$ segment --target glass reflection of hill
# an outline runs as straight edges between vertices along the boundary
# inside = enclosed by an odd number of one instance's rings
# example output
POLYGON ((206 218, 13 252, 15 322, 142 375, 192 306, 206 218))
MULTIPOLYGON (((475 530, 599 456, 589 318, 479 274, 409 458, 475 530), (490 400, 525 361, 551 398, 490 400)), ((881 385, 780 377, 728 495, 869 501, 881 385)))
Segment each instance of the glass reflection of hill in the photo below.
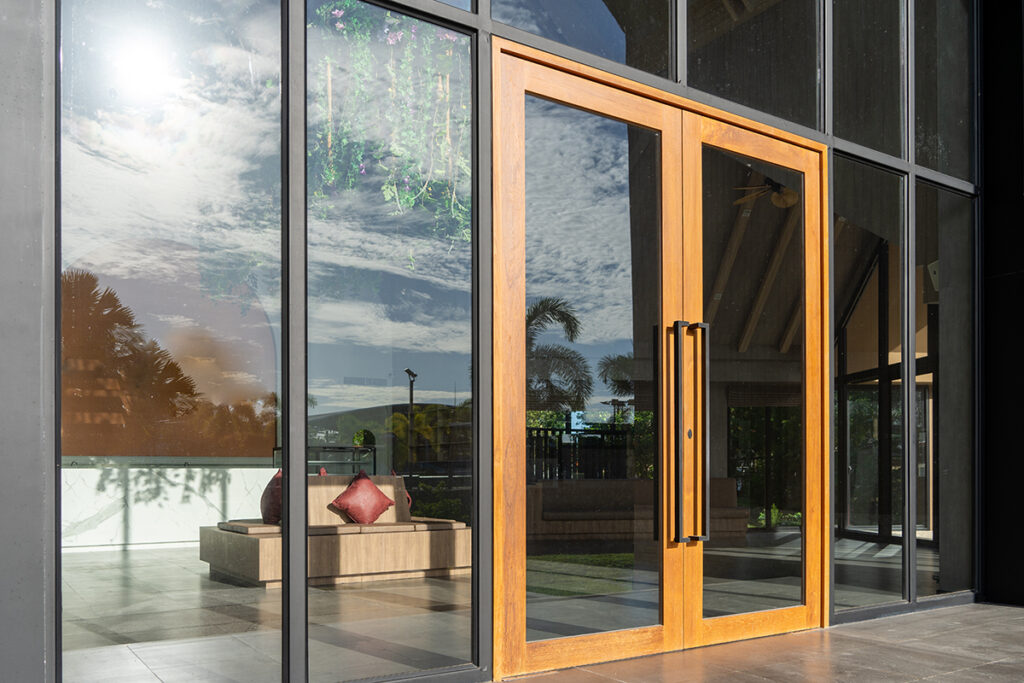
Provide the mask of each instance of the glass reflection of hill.
POLYGON ((375 436, 377 446, 387 448, 392 453, 392 466, 399 472, 411 473, 434 470, 451 463, 461 462, 470 463, 472 456, 472 404, 468 401, 456 406, 433 403, 414 403, 412 414, 412 450, 409 449, 409 405, 405 403, 388 404, 312 416, 308 417, 309 445, 352 445, 354 435, 361 430, 367 430, 375 436))

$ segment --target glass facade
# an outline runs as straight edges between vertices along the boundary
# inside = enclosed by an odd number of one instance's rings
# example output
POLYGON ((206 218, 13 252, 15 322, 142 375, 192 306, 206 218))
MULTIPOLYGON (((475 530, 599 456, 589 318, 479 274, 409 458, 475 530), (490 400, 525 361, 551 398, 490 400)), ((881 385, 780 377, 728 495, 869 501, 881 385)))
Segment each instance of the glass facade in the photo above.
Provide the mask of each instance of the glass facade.
POLYGON ((900 156, 903 151, 904 86, 903 27, 906 15, 904 3, 890 0, 833 0, 833 56, 834 129, 835 135, 894 156, 900 156))
MULTIPOLYGON (((488 665, 491 598, 491 463, 501 446, 478 437, 494 425, 489 348, 491 214, 504 198, 491 169, 490 38, 521 39, 643 81, 644 85, 793 130, 833 149, 828 177, 833 367, 821 372, 832 384, 831 611, 843 619, 914 605, 921 598, 975 589, 975 255, 973 3, 715 0, 661 0, 657 2, 490 0, 440 1, 466 13, 424 3, 311 0, 305 5, 305 44, 282 53, 281 4, 263 0, 223 3, 66 0, 61 4, 58 333, 59 520, 61 664, 65 681, 94 674, 100 653, 156 675, 279 680, 283 660, 302 655, 312 681, 412 676, 488 665), (300 458, 308 474, 305 616, 285 604, 288 459, 300 458), (288 117, 305 127, 304 222, 288 227, 282 155, 288 117), (284 379, 288 283, 303 282, 304 376, 284 379), (305 381, 305 453, 287 453, 283 398, 305 381), (304 59, 306 97, 288 103, 281 74, 304 59), (306 271, 287 273, 287 230, 302 230, 306 271), (285 641, 286 627, 304 630, 306 653, 285 641)), ((665 404, 651 328, 660 322, 660 217, 661 138, 653 131, 529 95, 525 107, 525 401, 527 458, 524 530, 527 641, 542 648, 555 638, 663 624, 665 568, 657 539, 661 520, 665 404)), ((806 332, 802 203, 807 180, 795 171, 707 146, 701 155, 700 212, 705 317, 710 324, 710 520, 718 534, 701 549, 704 618, 806 605, 807 548, 805 466, 818 447, 801 440, 808 378, 801 374, 806 332), (742 225, 747 240, 730 255, 730 237, 742 225)))
POLYGON ((471 661, 471 541, 473 474, 472 405, 472 43, 466 34, 356 0, 332 0, 308 5, 307 30, 307 466, 311 479, 308 589, 310 681, 351 680, 448 666, 471 661), (334 499, 356 485, 351 477, 365 471, 395 505, 371 520, 334 499), (386 647, 366 647, 367 638, 379 639, 386 647))
POLYGON ((819 12, 816 0, 783 0, 779 2, 739 2, 712 0, 687 0, 687 34, 686 41, 687 83, 694 88, 809 127, 818 126, 820 71, 818 55, 819 12))
POLYGON ((901 324, 903 305, 901 256, 904 252, 904 184, 900 176, 837 155, 834 165, 834 291, 836 427, 834 438, 836 461, 834 513, 835 539, 834 599, 837 610, 903 600, 903 526, 904 500, 903 477, 902 346, 901 324))
POLYGON ((592 53, 599 56, 667 78, 674 72, 673 47, 672 0, 649 0, 643 3, 599 0, 564 0, 560 2, 546 2, 542 0, 491 0, 491 14, 494 19, 530 33, 592 53))
POLYGON ((711 426, 710 457, 712 527, 717 526, 703 550, 703 614, 705 618, 780 608, 803 604, 805 517, 804 375, 804 183, 801 174, 780 166, 741 157, 705 145, 702 157, 704 319, 710 327, 711 426))
MULTIPOLYGON (((280 439, 281 345, 281 97, 280 12, 274 3, 169 2, 132 5, 115 1, 62 3, 63 55, 61 116, 60 461, 63 671, 66 681, 96 676, 96 661, 112 661, 127 675, 203 676, 211 670, 202 654, 213 647, 223 654, 211 668, 231 677, 244 669, 251 680, 278 680, 282 623, 280 592, 239 585, 228 564, 210 572, 205 560, 225 550, 217 545, 220 522, 261 516, 261 492, 277 471, 273 456, 280 439), (163 653, 177 643, 173 660, 163 653)), ((280 555, 266 569, 281 575, 280 555)))

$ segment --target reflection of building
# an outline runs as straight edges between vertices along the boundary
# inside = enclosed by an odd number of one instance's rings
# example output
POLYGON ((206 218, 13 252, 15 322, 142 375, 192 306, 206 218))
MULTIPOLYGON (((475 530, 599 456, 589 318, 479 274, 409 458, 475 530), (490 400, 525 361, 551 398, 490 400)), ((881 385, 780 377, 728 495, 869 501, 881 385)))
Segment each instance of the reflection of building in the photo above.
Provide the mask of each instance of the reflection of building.
MULTIPOLYGON (((768 634, 796 624, 774 617, 808 607, 808 577, 824 577, 805 627, 976 599, 1024 603, 1024 590, 1005 548, 1016 527, 1020 481, 1015 336, 1002 320, 1020 305, 1019 237, 1024 65, 1020 7, 978 3, 674 0, 631 2, 558 3, 504 0, 363 3, 349 0, 292 5, 290 42, 282 59, 277 4, 196 9, 179 2, 151 3, 129 17, 114 3, 65 2, 5 8, 0 201, 10 246, 0 253, 2 373, 9 402, 0 419, 6 480, 0 603, 18 624, 0 648, 11 680, 44 680, 92 649, 209 636, 170 628, 124 632, 164 584, 223 589, 171 553, 133 575, 132 559, 193 542, 192 529, 254 512, 280 446, 285 469, 302 471, 309 447, 357 449, 356 431, 370 430, 376 468, 403 476, 414 502, 438 518, 471 519, 476 553, 473 580, 443 585, 413 619, 380 614, 394 587, 375 581, 345 594, 375 618, 379 658, 367 665, 330 630, 336 600, 303 586, 302 518, 291 514, 289 603, 273 592, 201 614, 220 635, 267 635, 251 656, 348 677, 400 676, 438 667, 465 667, 469 677, 569 665, 578 650, 594 659, 635 654, 617 639, 626 628, 654 650, 714 641, 716 624, 744 613, 759 626, 721 639, 768 634), (59 355, 60 267, 93 263, 164 308, 133 309, 207 400, 185 411, 178 391, 147 415, 139 389, 94 352, 59 355), (591 399, 636 402, 601 428, 514 405, 527 341, 517 336, 525 301, 554 295, 572 300, 584 329, 575 342, 560 334, 531 341, 580 353, 595 378, 600 358, 631 355, 632 394, 594 381, 591 399), (649 635, 692 607, 702 634, 649 635), (125 457, 128 431, 141 448, 131 468, 66 459, 125 457), (401 402, 406 365, 420 373, 412 412, 401 402), (224 324, 218 337, 182 334, 199 317, 224 324), (119 553, 106 578, 88 573, 113 546, 119 553), (607 638, 599 647, 562 647, 564 637, 607 638), (415 638, 425 632, 444 639, 443 658, 415 638), (680 588, 683 560, 705 572, 680 588), (292 639, 281 645, 281 613, 292 639), (160 101, 160 115, 137 115, 160 101)), ((305 482, 293 476, 290 497, 299 499, 305 482)))

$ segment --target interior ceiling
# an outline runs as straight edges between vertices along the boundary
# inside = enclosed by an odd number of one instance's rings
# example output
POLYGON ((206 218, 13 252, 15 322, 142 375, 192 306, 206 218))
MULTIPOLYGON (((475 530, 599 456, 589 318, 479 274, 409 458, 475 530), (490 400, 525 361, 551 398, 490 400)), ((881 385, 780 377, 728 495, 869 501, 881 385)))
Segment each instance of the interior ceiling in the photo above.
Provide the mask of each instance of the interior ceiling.
POLYGON ((704 154, 703 178, 705 318, 713 318, 713 343, 737 353, 765 358, 798 352, 801 346, 803 277, 802 212, 802 184, 798 174, 767 164, 752 165, 717 150, 708 150, 704 154), (761 184, 762 173, 799 194, 801 198, 793 207, 779 207, 771 202, 771 193, 767 193, 750 202, 734 203, 751 192, 735 188, 761 184), (715 282, 724 278, 728 274, 716 311, 712 310, 715 297, 715 282))

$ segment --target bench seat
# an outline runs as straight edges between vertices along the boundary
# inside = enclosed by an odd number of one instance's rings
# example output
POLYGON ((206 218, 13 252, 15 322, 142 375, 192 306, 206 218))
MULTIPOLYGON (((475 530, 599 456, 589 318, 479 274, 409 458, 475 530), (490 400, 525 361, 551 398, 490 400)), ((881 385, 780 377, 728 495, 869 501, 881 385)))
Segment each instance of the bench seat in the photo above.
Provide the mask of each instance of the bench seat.
MULTIPOLYGON (((373 524, 358 524, 328 505, 353 480, 351 475, 330 475, 310 478, 307 490, 308 503, 307 574, 310 586, 429 576, 455 576, 469 573, 471 568, 471 529, 459 521, 410 516, 402 477, 382 475, 370 477, 396 503, 373 524)), ((200 528, 200 559, 210 564, 210 578, 245 585, 257 585, 269 588, 279 587, 282 579, 282 538, 280 524, 263 524, 259 518, 222 522, 215 526, 200 528)))

